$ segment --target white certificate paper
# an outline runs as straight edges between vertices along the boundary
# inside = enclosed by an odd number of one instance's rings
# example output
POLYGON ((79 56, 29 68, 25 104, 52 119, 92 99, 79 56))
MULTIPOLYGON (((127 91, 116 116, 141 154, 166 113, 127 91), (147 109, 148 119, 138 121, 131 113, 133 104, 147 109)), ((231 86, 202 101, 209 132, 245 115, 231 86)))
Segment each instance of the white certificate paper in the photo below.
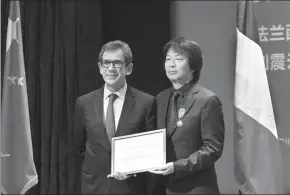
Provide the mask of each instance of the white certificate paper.
POLYGON ((160 166, 166 163, 166 129, 160 129, 158 130, 150 131, 142 133, 138 133, 124 136, 116 137, 112 138, 112 147, 111 170, 111 174, 118 172, 129 174, 144 172, 149 170, 160 166))

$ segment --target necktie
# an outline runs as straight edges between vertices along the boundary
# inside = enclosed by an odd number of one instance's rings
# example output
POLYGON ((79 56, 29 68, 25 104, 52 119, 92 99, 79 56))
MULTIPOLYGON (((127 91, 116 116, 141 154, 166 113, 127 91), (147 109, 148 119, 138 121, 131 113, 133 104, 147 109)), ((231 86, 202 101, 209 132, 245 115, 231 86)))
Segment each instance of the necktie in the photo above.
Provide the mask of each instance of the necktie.
POLYGON ((107 133, 110 143, 111 143, 112 136, 113 138, 115 134, 115 121, 113 105, 114 100, 118 97, 116 94, 110 94, 109 97, 109 101, 107 109, 106 120, 106 129, 107 133))
POLYGON ((177 117, 177 99, 180 95, 180 92, 176 91, 175 91, 172 96, 170 111, 167 119, 167 128, 168 128, 172 129, 171 128, 175 127, 177 120, 176 121, 177 117))

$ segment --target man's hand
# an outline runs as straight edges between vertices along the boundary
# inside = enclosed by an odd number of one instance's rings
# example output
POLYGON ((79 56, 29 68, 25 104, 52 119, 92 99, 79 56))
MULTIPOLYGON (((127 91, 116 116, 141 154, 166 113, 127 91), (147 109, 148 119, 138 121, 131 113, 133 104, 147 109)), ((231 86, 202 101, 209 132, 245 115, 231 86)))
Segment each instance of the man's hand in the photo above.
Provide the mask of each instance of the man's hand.
POLYGON ((156 174, 164 175, 164 176, 174 173, 174 167, 173 162, 169 162, 171 163, 168 163, 164 165, 150 171, 149 172, 156 174))
POLYGON ((110 174, 106 177, 110 178, 108 177, 113 177, 118 180, 124 180, 129 178, 133 176, 134 177, 136 177, 136 174, 132 175, 125 174, 123 173, 117 172, 114 174, 110 174))

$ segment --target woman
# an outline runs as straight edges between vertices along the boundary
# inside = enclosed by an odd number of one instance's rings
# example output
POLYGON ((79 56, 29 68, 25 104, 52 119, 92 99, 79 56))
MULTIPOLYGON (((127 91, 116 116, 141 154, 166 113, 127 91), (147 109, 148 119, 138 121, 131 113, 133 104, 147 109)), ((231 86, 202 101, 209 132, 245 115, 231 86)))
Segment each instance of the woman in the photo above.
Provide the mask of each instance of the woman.
POLYGON ((157 169, 150 171, 152 173, 163 175, 166 187, 166 194, 199 194, 203 193, 210 194, 218 194, 219 192, 216 173, 214 163, 218 160, 222 153, 224 140, 224 123, 221 103, 218 97, 211 91, 201 86, 198 82, 203 63, 203 57, 200 47, 194 42, 186 39, 181 36, 170 41, 164 46, 165 64, 165 69, 167 77, 172 82, 172 87, 163 91, 156 97, 157 103, 157 124, 158 128, 166 128, 167 136, 167 164, 157 169))

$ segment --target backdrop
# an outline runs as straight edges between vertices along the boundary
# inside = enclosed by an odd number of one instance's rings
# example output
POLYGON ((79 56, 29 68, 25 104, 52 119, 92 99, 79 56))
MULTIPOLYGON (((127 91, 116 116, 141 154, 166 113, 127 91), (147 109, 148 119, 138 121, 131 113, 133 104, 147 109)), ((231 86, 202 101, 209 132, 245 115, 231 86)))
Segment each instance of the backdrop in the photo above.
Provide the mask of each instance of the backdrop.
MULTIPOLYGON (((79 192, 78 173, 68 155, 73 138, 72 134, 74 101, 79 96, 104 85, 97 66, 98 54, 103 43, 110 40, 119 39, 128 43, 132 48, 134 68, 133 73, 128 79, 128 83, 139 89, 155 95, 169 85, 163 70, 163 60, 162 47, 170 38, 169 1, 112 1, 72 0, 68 1, 40 0, 22 0, 21 5, 21 13, 24 47, 24 53, 31 125, 35 164, 40 178, 39 184, 31 189, 28 193, 43 194, 67 194, 79 192)), ((1 0, 2 17, 1 34, 2 60, 4 57, 8 10, 8 0, 1 0)), ((3 68, 3 59, 0 67, 3 68)))
POLYGON ((290 29, 290 16, 289 12, 290 8, 290 2, 284 1, 269 1, 267 2, 260 2, 256 3, 257 15, 257 21, 259 25, 259 31, 261 46, 264 54, 265 64, 267 72, 274 110, 277 127, 280 143, 283 162, 284 184, 285 193, 290 193, 290 167, 289 169, 290 161, 290 122, 289 118, 290 114, 290 106, 289 102, 290 98, 290 29))

